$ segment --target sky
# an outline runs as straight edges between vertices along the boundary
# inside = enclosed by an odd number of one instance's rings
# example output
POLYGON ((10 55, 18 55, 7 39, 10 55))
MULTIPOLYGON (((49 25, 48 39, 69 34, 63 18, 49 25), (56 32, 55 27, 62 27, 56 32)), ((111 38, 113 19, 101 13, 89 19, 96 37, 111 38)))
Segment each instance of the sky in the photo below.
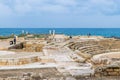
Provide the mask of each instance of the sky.
POLYGON ((115 28, 120 28, 120 0, 0 0, 0 28, 112 28, 117 27, 115 28))

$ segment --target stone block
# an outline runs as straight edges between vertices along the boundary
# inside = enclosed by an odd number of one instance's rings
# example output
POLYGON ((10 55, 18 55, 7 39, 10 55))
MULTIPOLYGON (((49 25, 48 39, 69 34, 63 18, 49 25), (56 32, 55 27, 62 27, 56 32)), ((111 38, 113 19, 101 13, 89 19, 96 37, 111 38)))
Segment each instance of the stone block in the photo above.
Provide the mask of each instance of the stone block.
POLYGON ((113 69, 115 70, 113 71, 120 72, 120 69, 113 69))
POLYGON ((120 74, 117 72, 108 72, 108 75, 111 76, 116 76, 120 74))
POLYGON ((107 72, 115 71, 113 69, 106 69, 107 72))

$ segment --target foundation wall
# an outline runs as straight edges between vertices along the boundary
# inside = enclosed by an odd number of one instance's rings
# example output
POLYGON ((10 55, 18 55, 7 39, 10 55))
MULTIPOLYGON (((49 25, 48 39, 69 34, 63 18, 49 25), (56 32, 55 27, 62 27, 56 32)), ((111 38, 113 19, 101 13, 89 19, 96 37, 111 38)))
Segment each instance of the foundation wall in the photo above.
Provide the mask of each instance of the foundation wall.
POLYGON ((46 58, 41 58, 38 56, 32 56, 34 57, 23 58, 25 57, 21 58, 17 58, 13 59, 15 58, 7 59, 0 59, 0 66, 8 66, 17 65, 21 65, 33 63, 38 62, 47 63, 51 62, 49 63, 54 63, 56 61, 54 59, 46 58))
POLYGON ((41 59, 37 56, 33 56, 35 57, 24 58, 12 59, 0 59, 0 64, 1 66, 4 65, 2 66, 7 65, 5 66, 10 65, 20 65, 32 63, 41 61, 39 60, 41 59))
POLYGON ((95 73, 95 75, 104 76, 120 76, 120 67, 115 67, 117 68, 112 67, 114 68, 110 67, 112 68, 107 68, 100 71, 102 72, 95 73))

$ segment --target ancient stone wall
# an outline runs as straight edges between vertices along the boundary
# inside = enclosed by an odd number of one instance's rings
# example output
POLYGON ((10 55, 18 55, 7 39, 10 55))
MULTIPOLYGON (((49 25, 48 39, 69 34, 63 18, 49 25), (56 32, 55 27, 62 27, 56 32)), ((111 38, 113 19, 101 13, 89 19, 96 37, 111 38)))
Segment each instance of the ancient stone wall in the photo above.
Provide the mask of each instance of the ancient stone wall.
POLYGON ((120 76, 120 67, 115 66, 117 67, 114 66, 112 67, 113 66, 109 67, 104 67, 106 68, 102 67, 100 68, 95 71, 95 75, 104 76, 120 76))
POLYGON ((8 49, 23 49, 23 43, 18 43, 20 44, 16 44, 9 47, 8 49))
POLYGON ((24 49, 22 50, 29 52, 42 52, 44 45, 44 44, 31 43, 24 43, 23 46, 24 49))
POLYGON ((6 65, 4 66, 11 65, 20 65, 32 63, 37 62, 39 62, 41 60, 37 57, 39 56, 35 56, 26 58, 21 58, 13 59, 15 58, 7 59, 0 59, 0 65, 6 65))

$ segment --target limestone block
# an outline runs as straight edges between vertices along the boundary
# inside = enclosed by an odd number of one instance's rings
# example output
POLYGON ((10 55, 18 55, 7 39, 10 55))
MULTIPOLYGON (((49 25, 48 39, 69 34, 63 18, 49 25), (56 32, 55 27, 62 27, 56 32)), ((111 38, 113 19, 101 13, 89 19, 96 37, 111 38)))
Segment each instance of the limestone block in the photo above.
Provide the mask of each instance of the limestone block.
POLYGON ((114 70, 112 69, 106 69, 106 71, 110 72, 114 70))
POLYGON ((117 72, 108 72, 108 75, 112 76, 116 76, 120 74, 117 72))
POLYGON ((32 46, 32 43, 25 43, 24 42, 23 47, 27 48, 32 46))
POLYGON ((39 60, 37 56, 36 57, 32 57, 31 60, 31 62, 38 62, 39 60))
POLYGON ((120 72, 120 69, 113 69, 115 70, 113 71, 120 72))
POLYGON ((52 59, 41 59, 41 62, 45 63, 52 62, 56 62, 52 59))

